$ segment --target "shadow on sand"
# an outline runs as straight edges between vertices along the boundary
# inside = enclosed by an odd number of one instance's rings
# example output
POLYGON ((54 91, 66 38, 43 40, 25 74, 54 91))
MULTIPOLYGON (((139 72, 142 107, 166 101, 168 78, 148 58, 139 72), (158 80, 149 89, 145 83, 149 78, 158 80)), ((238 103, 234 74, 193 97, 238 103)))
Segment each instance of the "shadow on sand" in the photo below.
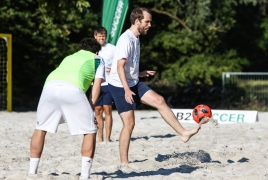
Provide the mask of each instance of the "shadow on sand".
POLYGON ((190 173, 197 169, 198 169, 198 167, 194 167, 185 165, 181 165, 181 166, 175 168, 171 168, 167 169, 163 168, 157 169, 159 170, 152 171, 136 172, 124 173, 120 170, 115 171, 114 173, 110 173, 102 172, 93 173, 91 174, 98 175, 102 175, 103 177, 103 179, 112 178, 129 178, 143 176, 148 176, 163 175, 167 176, 171 174, 176 172, 185 173, 190 173))
POLYGON ((139 140, 137 139, 143 139, 148 140, 150 138, 169 138, 177 136, 178 135, 172 134, 167 134, 165 135, 158 135, 147 137, 149 136, 137 137, 133 137, 132 136, 131 141, 139 140))

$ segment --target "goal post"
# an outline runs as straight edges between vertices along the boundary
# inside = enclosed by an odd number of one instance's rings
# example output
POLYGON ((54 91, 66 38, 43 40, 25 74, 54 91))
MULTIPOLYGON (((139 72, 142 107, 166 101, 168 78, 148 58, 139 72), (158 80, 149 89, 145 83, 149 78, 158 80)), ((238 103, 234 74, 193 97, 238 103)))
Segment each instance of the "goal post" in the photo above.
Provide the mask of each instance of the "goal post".
MULTIPOLYGON (((11 112, 12 110, 12 35, 10 34, 1 34, 0 32, 0 38, 1 42, 0 47, 0 52, 1 60, 0 58, 1 67, 0 71, 2 72, 0 75, 1 76, 0 78, 2 85, 2 89, 0 93, 2 93, 2 97, 4 98, 0 98, 2 104, 6 105, 6 109, 7 111, 11 112)), ((4 109, 5 107, 0 107, 4 109)))

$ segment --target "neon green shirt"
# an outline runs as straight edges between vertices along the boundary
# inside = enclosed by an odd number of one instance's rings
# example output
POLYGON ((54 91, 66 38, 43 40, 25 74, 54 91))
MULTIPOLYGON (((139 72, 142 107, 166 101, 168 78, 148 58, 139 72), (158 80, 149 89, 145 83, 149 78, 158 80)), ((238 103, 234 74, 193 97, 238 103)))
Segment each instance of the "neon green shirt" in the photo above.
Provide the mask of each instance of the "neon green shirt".
POLYGON ((101 62, 101 58, 95 54, 89 51, 81 50, 79 51, 66 57, 55 70, 50 73, 47 78, 45 82, 46 84, 48 81, 55 80, 62 80, 70 82, 79 87, 82 91, 86 92, 90 86, 95 76, 96 71, 101 62))

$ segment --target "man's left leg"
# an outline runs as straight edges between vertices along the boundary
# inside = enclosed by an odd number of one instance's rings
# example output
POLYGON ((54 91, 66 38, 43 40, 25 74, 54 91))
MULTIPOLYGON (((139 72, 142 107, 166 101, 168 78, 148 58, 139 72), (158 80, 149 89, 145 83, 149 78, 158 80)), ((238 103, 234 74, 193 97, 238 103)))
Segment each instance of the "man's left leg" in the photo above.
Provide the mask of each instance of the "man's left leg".
POLYGON ((99 141, 102 142, 103 142, 103 129, 104 125, 103 118, 102 113, 103 115, 103 106, 95 106, 94 110, 96 119, 98 123, 98 133, 99 141))
POLYGON ((105 116, 105 123, 106 135, 106 139, 108 142, 111 141, 110 136, 111 138, 112 126, 113 122, 112 115, 112 106, 110 105, 103 105, 105 116))
POLYGON ((30 167, 29 174, 37 174, 38 167, 41 155, 43 150, 44 144, 46 133, 46 131, 36 129, 31 139, 30 148, 30 167))

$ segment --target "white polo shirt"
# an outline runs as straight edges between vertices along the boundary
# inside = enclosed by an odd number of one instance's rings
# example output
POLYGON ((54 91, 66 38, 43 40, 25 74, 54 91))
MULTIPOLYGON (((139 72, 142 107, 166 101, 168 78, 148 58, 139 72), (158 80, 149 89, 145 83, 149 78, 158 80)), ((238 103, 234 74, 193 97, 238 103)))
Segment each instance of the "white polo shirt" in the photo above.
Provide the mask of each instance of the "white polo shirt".
POLYGON ((123 86, 120 80, 117 70, 117 64, 118 60, 124 58, 127 60, 124 68, 125 68, 126 77, 129 87, 133 87, 134 86, 138 83, 139 79, 139 70, 140 50, 140 43, 139 38, 138 38, 128 29, 120 36, 116 45, 113 61, 112 63, 110 75, 108 81, 111 85, 118 87, 123 87, 123 86))
MULTIPOLYGON (((105 43, 104 47, 103 45, 102 47, 98 54, 100 56, 104 59, 105 64, 105 68, 111 68, 112 61, 114 56, 115 51, 115 47, 114 45, 109 43, 105 43)), ((105 70, 105 73, 106 81, 101 84, 103 86, 108 85, 108 80, 109 76, 106 72, 105 70)))

